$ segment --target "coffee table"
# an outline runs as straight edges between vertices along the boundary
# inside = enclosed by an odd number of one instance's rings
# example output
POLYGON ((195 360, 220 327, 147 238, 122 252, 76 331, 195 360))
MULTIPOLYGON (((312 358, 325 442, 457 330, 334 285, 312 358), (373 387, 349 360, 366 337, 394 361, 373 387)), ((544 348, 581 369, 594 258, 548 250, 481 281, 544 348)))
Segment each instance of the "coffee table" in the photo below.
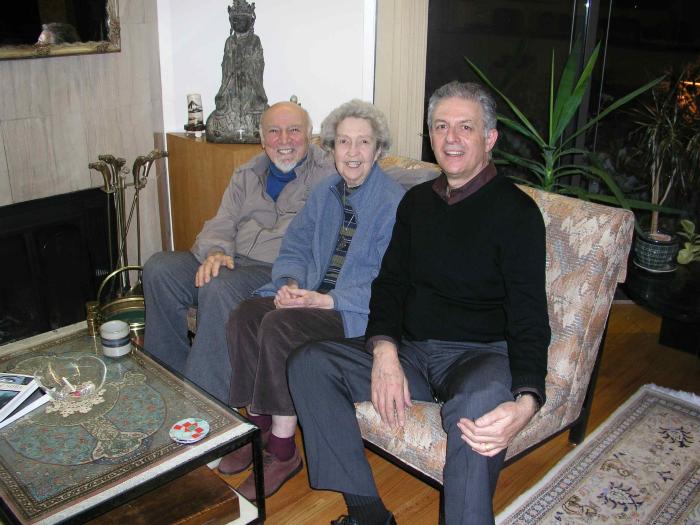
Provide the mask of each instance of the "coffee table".
MULTIPOLYGON (((102 356, 99 340, 88 334, 83 322, 50 333, 0 347, 0 370, 33 373, 40 361, 47 356, 78 356, 87 354, 100 356, 107 366, 107 380, 98 394, 77 404, 51 402, 0 430, 0 517, 8 523, 31 524, 82 523, 124 503, 248 443, 253 443, 255 477, 259 495, 263 495, 260 430, 241 416, 137 349, 127 356, 115 359, 102 356), (210 432, 202 441, 187 445, 176 443, 169 436, 170 426, 184 418, 200 418, 209 422, 210 432)), ((257 515, 248 523, 262 523, 265 517, 264 496, 257 496, 257 515)))

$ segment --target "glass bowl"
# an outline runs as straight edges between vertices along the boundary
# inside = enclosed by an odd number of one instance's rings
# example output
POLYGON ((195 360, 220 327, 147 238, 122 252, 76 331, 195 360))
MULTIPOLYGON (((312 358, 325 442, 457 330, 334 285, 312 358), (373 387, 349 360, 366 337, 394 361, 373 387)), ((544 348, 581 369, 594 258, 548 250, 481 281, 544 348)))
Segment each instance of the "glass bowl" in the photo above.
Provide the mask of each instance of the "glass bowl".
POLYGON ((87 355, 78 357, 49 357, 44 360, 40 368, 35 371, 34 375, 40 387, 55 401, 79 401, 100 391, 105 381, 106 375, 106 367, 104 362, 97 357, 87 355))

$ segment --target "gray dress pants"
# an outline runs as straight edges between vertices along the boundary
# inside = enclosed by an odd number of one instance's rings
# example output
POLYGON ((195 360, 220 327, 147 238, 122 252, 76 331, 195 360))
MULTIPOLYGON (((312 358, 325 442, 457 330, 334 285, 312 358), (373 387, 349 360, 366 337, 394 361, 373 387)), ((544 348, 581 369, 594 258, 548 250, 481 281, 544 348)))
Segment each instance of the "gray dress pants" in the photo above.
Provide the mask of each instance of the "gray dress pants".
POLYGON ((271 265, 241 257, 235 257, 233 270, 222 267, 218 276, 201 288, 196 288, 194 282, 196 272, 200 264, 191 252, 161 252, 153 255, 144 266, 143 281, 146 306, 145 350, 181 374, 224 403, 228 403, 231 372, 226 341, 226 325, 230 312, 241 302, 251 296, 252 292, 270 281, 271 265), (197 306, 197 333, 190 348, 187 325, 187 313, 190 306, 197 306))
MULTIPOLYGON (((434 396, 443 401, 442 412, 443 427, 447 434, 447 455, 444 470, 444 515, 447 524, 493 524, 492 498, 505 453, 489 458, 477 454, 460 438, 461 433, 456 424, 461 417, 475 419, 506 401, 512 401, 510 372, 505 342, 489 343, 472 343, 437 341, 402 341, 399 355, 413 400, 433 401, 434 396)), ((364 339, 357 338, 336 342, 329 341, 308 344, 297 349, 288 359, 288 374, 289 386, 303 432, 310 483, 312 487, 357 495, 378 497, 376 486, 366 458, 353 403, 370 400, 372 356, 364 350, 364 339)))

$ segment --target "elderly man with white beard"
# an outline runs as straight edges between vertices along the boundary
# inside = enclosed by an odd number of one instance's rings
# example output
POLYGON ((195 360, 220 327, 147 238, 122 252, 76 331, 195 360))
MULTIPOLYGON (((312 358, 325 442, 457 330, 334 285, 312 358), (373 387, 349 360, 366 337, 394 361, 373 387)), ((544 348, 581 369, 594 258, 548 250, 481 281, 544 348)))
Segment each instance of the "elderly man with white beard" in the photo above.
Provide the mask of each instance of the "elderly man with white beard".
POLYGON ((224 194, 217 215, 205 223, 190 251, 161 252, 154 255, 145 265, 143 275, 146 315, 145 350, 223 402, 228 402, 231 371, 226 340, 226 322, 231 311, 255 290, 270 280, 272 264, 277 257, 283 236, 292 220, 304 205, 312 187, 317 182, 335 172, 333 160, 318 147, 309 143, 313 126, 308 113, 295 103, 280 102, 267 109, 261 119, 260 132, 263 152, 235 171, 224 194), (188 339, 187 314, 189 306, 197 306, 197 332, 191 346, 188 339))

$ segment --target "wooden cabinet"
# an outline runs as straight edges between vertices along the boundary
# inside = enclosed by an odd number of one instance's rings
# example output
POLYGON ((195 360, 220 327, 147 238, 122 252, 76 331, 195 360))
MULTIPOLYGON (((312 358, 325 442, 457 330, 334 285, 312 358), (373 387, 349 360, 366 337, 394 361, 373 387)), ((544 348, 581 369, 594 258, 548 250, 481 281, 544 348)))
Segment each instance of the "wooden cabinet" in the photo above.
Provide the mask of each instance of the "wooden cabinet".
POLYGON ((171 213, 172 218, 174 249, 179 250, 186 250, 190 249, 204 222, 214 216, 220 204, 221 198, 235 169, 262 151, 261 144, 218 144, 206 142, 205 138, 198 139, 187 136, 183 133, 167 133, 167 140, 171 213))

